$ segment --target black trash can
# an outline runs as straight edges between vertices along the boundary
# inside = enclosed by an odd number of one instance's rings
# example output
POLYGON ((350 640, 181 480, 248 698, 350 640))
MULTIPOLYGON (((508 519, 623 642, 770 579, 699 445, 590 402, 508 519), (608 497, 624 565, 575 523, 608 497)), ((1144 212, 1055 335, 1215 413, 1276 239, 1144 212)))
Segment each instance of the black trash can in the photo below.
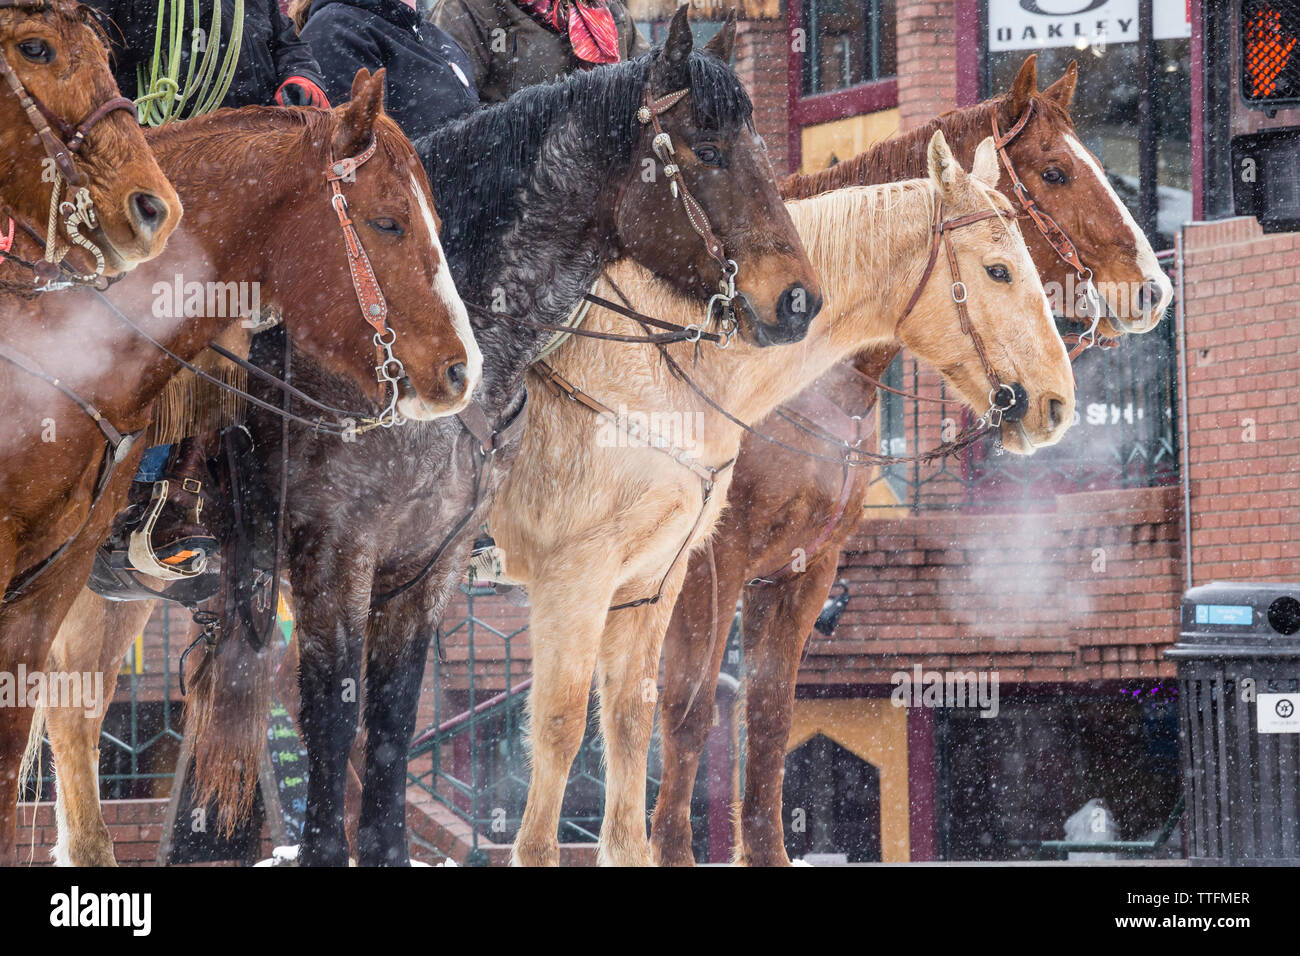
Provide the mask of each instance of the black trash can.
POLYGON ((1178 662, 1180 742, 1188 855, 1193 864, 1300 865, 1300 584, 1217 582, 1186 591, 1182 601, 1180 640, 1165 656, 1178 662))

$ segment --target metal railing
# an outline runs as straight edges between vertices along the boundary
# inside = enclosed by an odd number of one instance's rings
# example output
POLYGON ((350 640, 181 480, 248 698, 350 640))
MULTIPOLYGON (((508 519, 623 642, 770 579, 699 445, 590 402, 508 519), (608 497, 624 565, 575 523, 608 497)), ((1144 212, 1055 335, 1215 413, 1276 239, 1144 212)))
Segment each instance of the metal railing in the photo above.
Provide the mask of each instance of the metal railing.
MULTIPOLYGON (((1117 349, 1089 349, 1075 363, 1077 402, 1075 424, 1059 444, 1026 457, 994 453, 991 441, 981 442, 963 454, 928 465, 910 464, 883 468, 876 481, 889 483, 888 507, 906 506, 914 511, 940 508, 1031 509, 1062 493, 1171 485, 1179 483, 1178 389, 1178 344, 1174 319, 1168 317, 1153 333, 1127 336, 1117 349)), ((881 392, 880 450, 895 454, 912 454, 941 440, 934 413, 914 400, 881 392)), ((901 356, 887 371, 886 384, 916 393, 923 385, 914 361, 905 366, 901 356)), ((938 397, 952 397, 945 387, 938 397)))
MULTIPOLYGON (((104 691, 109 707, 100 737, 100 799, 133 799, 154 796, 158 781, 172 780, 182 731, 179 725, 182 705, 171 652, 173 629, 179 627, 179 636, 184 637, 188 613, 163 602, 157 617, 157 628, 147 628, 132 644, 117 674, 106 674, 104 691)), ((41 761, 40 790, 41 800, 53 800, 54 769, 47 739, 41 761)), ((21 799, 35 798, 35 788, 29 780, 21 799)))
MULTIPOLYGON (((455 660, 434 656, 435 693, 433 721, 426 731, 417 734, 410 752, 409 780, 452 811, 471 828, 470 864, 486 863, 484 843, 509 845, 518 831, 527 794, 528 768, 524 733, 524 707, 531 681, 527 659, 521 659, 520 646, 526 639, 527 625, 508 631, 496 627, 479 612, 480 603, 508 600, 493 587, 464 585, 466 616, 440 629, 439 651, 456 648, 455 660)), ((586 731, 570 774, 558 832, 560 843, 592 843, 598 838, 604 800, 603 755, 595 705, 589 707, 586 731)), ((652 741, 646 805, 652 806, 659 787, 659 735, 657 725, 652 741)))

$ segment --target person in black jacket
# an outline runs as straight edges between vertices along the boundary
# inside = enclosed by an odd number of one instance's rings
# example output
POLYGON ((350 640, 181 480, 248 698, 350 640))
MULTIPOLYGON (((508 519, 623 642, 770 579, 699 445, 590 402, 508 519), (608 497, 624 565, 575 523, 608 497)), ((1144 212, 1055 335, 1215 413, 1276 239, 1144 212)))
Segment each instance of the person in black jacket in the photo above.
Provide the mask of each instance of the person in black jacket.
POLYGON ((308 42, 322 69, 325 91, 332 99, 346 98, 358 68, 386 69, 385 108, 412 140, 477 107, 479 101, 468 56, 447 33, 427 21, 421 21, 413 6, 399 0, 314 0, 300 36, 308 42))
MULTIPOLYGON (((234 78, 220 107, 255 105, 315 106, 328 108, 320 71, 308 45, 297 36, 290 21, 281 13, 275 0, 245 0, 242 41, 234 78)), ((88 5, 104 13, 111 21, 107 29, 117 82, 124 96, 135 98, 146 92, 138 87, 137 68, 142 67, 147 82, 155 46, 159 4, 170 6, 173 0, 86 0, 88 5)), ((183 80, 188 70, 192 29, 208 30, 211 24, 214 0, 200 0, 198 18, 194 20, 191 0, 183 0, 185 24, 180 75, 183 80)), ((224 56, 234 18, 234 0, 220 0, 222 13, 219 52, 224 56)), ((166 51, 166 36, 161 46, 166 51)))

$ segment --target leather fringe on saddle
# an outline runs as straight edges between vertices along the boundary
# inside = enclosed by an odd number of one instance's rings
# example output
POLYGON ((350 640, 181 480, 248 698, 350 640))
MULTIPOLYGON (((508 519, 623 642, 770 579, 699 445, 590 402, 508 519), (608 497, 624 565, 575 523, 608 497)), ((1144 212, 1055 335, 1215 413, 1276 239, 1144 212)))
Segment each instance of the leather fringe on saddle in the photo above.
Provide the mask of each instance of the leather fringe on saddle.
MULTIPOLYGON (((172 443, 200 434, 215 432, 243 422, 246 416, 246 403, 242 396, 201 378, 187 370, 181 370, 167 385, 156 401, 153 422, 146 436, 148 447, 172 443)), ((248 386, 248 372, 206 349, 194 362, 197 367, 219 379, 224 385, 246 391, 248 386)), ((250 346, 246 330, 238 329, 216 341, 245 359, 250 346)))

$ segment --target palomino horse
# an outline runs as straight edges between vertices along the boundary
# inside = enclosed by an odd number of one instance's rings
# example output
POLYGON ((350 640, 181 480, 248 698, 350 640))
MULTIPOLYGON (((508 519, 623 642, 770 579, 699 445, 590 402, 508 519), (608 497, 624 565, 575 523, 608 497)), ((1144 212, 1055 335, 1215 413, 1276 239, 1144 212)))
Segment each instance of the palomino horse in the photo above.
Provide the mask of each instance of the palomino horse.
MULTIPOLYGON (((0 424, 2 527, 26 529, 4 581, 9 588, 0 618, 0 672, 37 671, 45 665, 57 628, 87 579, 94 553, 123 504, 143 443, 105 442, 96 421, 111 422, 116 434, 137 436, 151 418, 150 404, 177 370, 177 359, 190 360, 223 331, 251 317, 223 308, 183 308, 191 293, 170 295, 174 285, 246 282, 258 289, 263 315, 279 313, 294 342, 317 367, 354 385, 350 406, 381 416, 386 402, 411 419, 453 414, 466 405, 482 362, 442 256, 428 182, 412 146, 382 110, 383 73, 358 72, 351 103, 332 112, 259 108, 220 112, 153 132, 148 139, 188 205, 190 226, 156 263, 138 270, 118 287, 106 310, 72 292, 42 302, 68 303, 66 313, 56 314, 51 305, 22 340, 25 350, 59 373, 67 399, 39 379, 0 368, 0 388, 17 414, 0 424), (405 375, 389 385, 375 379, 377 342, 404 365, 405 375), (37 441, 43 415, 60 442, 37 441), (83 411, 88 404, 99 411, 95 422, 83 411), (358 300, 380 308, 359 313, 358 300)), ((26 741, 33 708, 21 705, 0 712, 0 860, 12 861, 19 756, 26 741)), ((224 666, 224 644, 204 660, 224 666)))
MULTIPOLYGON (((984 418, 966 442, 997 421, 1007 393, 1015 392, 1019 412, 1001 424, 1001 439, 1015 452, 1058 441, 1074 417, 1071 370, 1037 275, 1005 198, 988 186, 997 181, 997 160, 990 140, 981 147, 968 177, 937 133, 928 147, 931 178, 885 187, 849 188, 788 206, 826 291, 826 306, 800 345, 763 351, 738 343, 725 352, 706 345, 620 349, 599 340, 577 339, 555 355, 553 370, 544 366, 520 464, 504 482, 489 523, 507 558, 506 576, 529 585, 534 677, 529 699, 532 772, 526 808, 512 857, 519 864, 556 864, 557 830, 567 775, 583 734, 594 675, 608 784, 598 857, 606 865, 650 864, 645 815, 645 778, 662 637, 686 568, 683 553, 706 540, 723 507, 745 421, 757 421, 836 362, 867 346, 900 340, 940 372, 984 418)), ((629 262, 608 271, 608 296, 623 296, 643 313, 680 320, 696 307, 629 262)), ((626 330, 628 319, 602 311, 588 320, 594 332, 626 330)))
POLYGON ((0 268, 0 291, 30 292, 36 284, 31 270, 16 260, 24 260, 37 268, 41 285, 59 276, 58 263, 75 242, 74 255, 65 263, 68 269, 88 279, 113 276, 159 254, 182 212, 175 193, 156 163, 134 118, 134 106, 120 95, 110 69, 106 48, 89 9, 69 0, 0 0, 0 209, 0 261, 11 260, 0 268), (51 225, 52 206, 59 214, 51 225))
MULTIPOLYGON (((473 310, 475 332, 488 359, 481 388, 460 420, 378 432, 371 442, 326 449, 311 429, 293 429, 290 458, 289 560, 300 649, 300 724, 309 756, 308 804, 300 863, 345 866, 349 856, 344 824, 346 766, 364 700, 366 747, 358 843, 362 865, 408 863, 405 827, 406 766, 428 643, 465 568, 486 505, 518 451, 526 397, 524 373, 608 262, 625 253, 652 267, 696 303, 697 314, 731 274, 741 336, 760 343, 800 339, 819 302, 818 283, 777 192, 744 89, 727 64, 735 26, 726 27, 710 50, 694 50, 684 6, 673 19, 664 47, 650 55, 523 91, 509 101, 470 115, 417 142, 442 207, 451 272, 473 310), (656 156, 661 162, 653 179, 642 173, 656 156)), ((268 701, 247 695, 244 716, 215 729, 230 753, 245 757, 263 744, 256 731, 268 701)), ((353 387, 294 355, 295 380, 330 402, 347 403, 353 387)), ((200 800, 243 772, 232 759, 215 759, 199 770, 200 800)), ((249 419, 264 463, 279 461, 279 423, 256 414, 249 419)), ((227 630, 222 643, 243 639, 227 630)))
MULTIPOLYGON (((661 717, 664 769, 652 825, 652 849, 660 865, 693 864, 689 813, 692 788, 713 715, 716 684, 734 608, 740 599, 746 664, 746 764, 736 860, 753 865, 786 865, 781 807, 782 771, 792 712, 796 675, 804 644, 834 580, 842 544, 856 526, 871 475, 746 438, 737 459, 728 509, 718 524, 715 540, 716 576, 701 555, 694 554, 665 639, 665 677, 661 717), (803 549, 807 565, 797 572, 789 565, 795 549, 803 549), (708 633, 714 606, 727 610, 708 633)), ((789 178, 783 185, 787 196, 806 196, 847 183, 883 182, 920 172, 919 145, 935 126, 952 140, 954 153, 965 162, 995 120, 1005 134, 1026 114, 1031 117, 1007 144, 1000 189, 1014 203, 1019 201, 1013 179, 1026 183, 1029 197, 1060 226, 1095 279, 1111 312, 1128 318, 1103 319, 1098 330, 1107 336, 1155 328, 1169 299, 1167 278, 1150 272, 1155 261, 1150 246, 1077 139, 1067 113, 1077 74, 1074 66, 1042 94, 1036 91, 1035 57, 1029 57, 1008 94, 975 107, 948 113, 926 127, 878 146, 826 172, 789 178), (1128 312, 1139 300, 1150 308, 1139 318, 1128 312)), ((835 451, 800 423, 809 415, 849 422, 873 415, 877 381, 897 353, 893 346, 863 353, 811 387, 799 401, 809 407, 786 409, 800 421, 772 415, 763 428, 786 444, 824 455, 835 451), (833 409, 819 416, 817 404, 833 409)), ((1028 216, 1021 219, 1029 248, 1044 284, 1062 287, 1076 280, 1075 267, 1064 261, 1028 216)))

